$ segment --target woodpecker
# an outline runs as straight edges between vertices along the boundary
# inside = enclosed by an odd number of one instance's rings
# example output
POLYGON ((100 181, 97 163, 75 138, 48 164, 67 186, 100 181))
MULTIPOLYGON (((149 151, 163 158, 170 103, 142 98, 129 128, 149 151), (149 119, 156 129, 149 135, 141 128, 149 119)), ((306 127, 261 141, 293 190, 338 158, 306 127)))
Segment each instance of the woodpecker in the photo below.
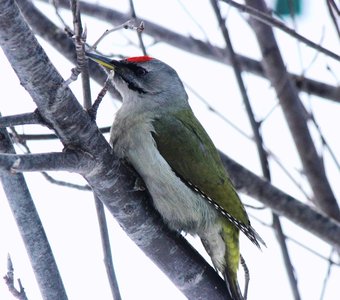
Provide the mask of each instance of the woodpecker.
POLYGON ((124 100, 118 111, 111 129, 110 142, 116 155, 128 161, 136 170, 143 179, 152 197, 154 206, 170 229, 199 236, 216 270, 223 275, 230 293, 234 300, 244 300, 236 278, 240 259, 239 240, 239 231, 243 232, 257 247, 264 243, 251 225, 246 212, 221 161, 217 150, 205 130, 195 116, 188 102, 188 96, 180 79, 175 70, 160 60, 147 56, 133 57, 117 61, 92 53, 87 53, 87 56, 109 70, 114 70, 113 82, 124 100))

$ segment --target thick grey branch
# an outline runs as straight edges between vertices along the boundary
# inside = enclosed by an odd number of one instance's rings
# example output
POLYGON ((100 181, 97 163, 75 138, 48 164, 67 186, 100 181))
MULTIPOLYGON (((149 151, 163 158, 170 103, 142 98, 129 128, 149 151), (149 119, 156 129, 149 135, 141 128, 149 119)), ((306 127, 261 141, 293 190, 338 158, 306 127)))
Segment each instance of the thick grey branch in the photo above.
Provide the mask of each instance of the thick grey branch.
POLYGON ((86 173, 93 168, 94 162, 88 155, 77 152, 72 151, 70 152, 61 153, 57 152, 55 153, 33 154, 18 155, 14 154, 0 154, 0 170, 4 171, 19 172, 42 171, 64 171, 75 172, 81 174, 86 173))
POLYGON ((19 125, 36 124, 41 124, 41 121, 38 115, 34 112, 32 113, 26 113, 17 115, 9 116, 0 116, 0 128, 15 126, 19 125))
MULTIPOLYGON (((40 219, 29 191, 24 178, 22 174, 12 174, 0 172, 0 179, 19 230, 26 247, 41 293, 44 299, 59 300, 66 300, 67 296, 55 261, 40 219)), ((9 153, 14 153, 14 148, 5 129, 0 129, 0 152, 9 153)), ((1 5, 0 16, 1 21, 1 14, 6 12, 11 9, 11 5, 7 6, 1 5)))

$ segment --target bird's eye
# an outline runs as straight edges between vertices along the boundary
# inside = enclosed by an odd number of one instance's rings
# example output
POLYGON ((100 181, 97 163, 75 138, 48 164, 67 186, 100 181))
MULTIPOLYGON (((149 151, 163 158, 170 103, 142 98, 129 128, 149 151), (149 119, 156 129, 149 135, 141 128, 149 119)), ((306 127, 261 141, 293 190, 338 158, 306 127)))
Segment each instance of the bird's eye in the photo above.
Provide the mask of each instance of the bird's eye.
POLYGON ((135 74, 138 76, 142 76, 146 74, 147 72, 147 70, 143 69, 145 68, 140 67, 135 70, 135 74))

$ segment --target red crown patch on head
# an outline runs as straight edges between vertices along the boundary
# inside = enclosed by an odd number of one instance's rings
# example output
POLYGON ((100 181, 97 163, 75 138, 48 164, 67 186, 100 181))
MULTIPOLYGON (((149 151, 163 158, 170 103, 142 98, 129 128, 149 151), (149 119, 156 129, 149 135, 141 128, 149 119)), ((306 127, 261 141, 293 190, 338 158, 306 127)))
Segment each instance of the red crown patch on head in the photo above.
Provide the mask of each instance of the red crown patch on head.
POLYGON ((148 56, 140 56, 136 57, 131 57, 126 59, 127 62, 136 63, 140 63, 149 61, 153 59, 152 57, 148 56))

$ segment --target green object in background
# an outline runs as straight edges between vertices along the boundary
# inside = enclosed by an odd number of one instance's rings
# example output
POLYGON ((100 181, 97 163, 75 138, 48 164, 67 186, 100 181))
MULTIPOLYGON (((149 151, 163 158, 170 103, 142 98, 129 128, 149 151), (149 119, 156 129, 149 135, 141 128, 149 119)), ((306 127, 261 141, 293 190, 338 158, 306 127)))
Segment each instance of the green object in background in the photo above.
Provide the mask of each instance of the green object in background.
POLYGON ((277 0, 276 4, 275 11, 278 15, 284 16, 297 15, 301 15, 302 11, 302 0, 277 0))

